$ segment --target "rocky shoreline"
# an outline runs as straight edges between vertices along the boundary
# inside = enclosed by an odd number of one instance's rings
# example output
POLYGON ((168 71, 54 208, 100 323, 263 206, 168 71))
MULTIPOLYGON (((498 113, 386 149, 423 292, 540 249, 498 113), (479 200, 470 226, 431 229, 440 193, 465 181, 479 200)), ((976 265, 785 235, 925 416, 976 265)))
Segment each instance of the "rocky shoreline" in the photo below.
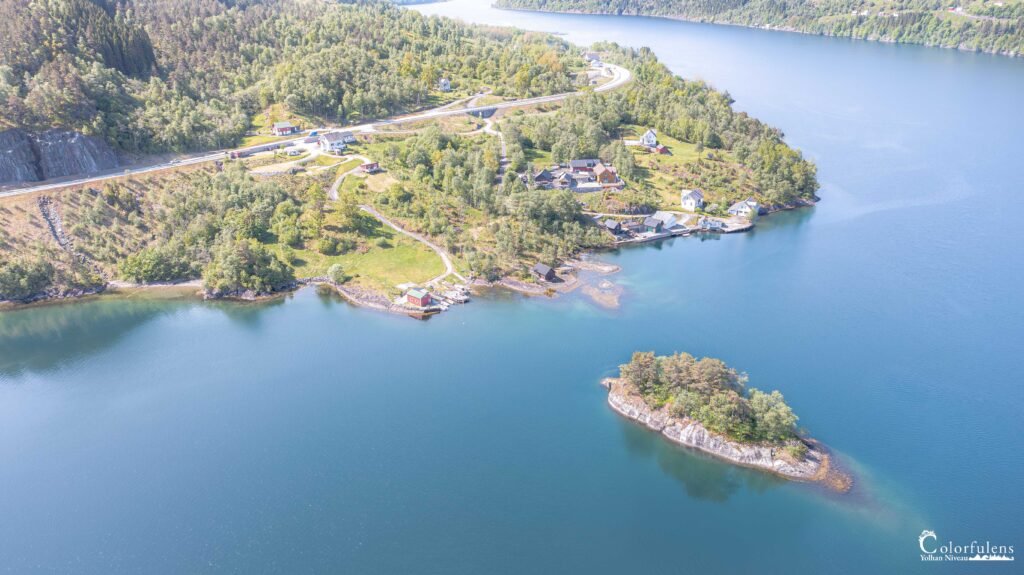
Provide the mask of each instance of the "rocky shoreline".
POLYGON ((272 300, 309 286, 320 286, 331 289, 352 305, 389 313, 418 317, 424 315, 395 305, 386 295, 365 288, 336 284, 323 277, 297 279, 270 292, 255 292, 251 290, 217 293, 204 289, 201 280, 188 280, 177 282, 143 284, 114 280, 89 289, 78 289, 62 291, 54 290, 47 290, 20 300, 0 300, 0 311, 67 303, 99 295, 110 296, 129 295, 135 292, 155 292, 164 291, 180 294, 188 291, 188 296, 203 300, 245 303, 254 303, 272 300))
POLYGON ((808 450, 803 460, 797 460, 780 448, 768 445, 748 444, 740 443, 709 431, 698 421, 674 416, 665 408, 654 409, 627 383, 617 378, 605 378, 600 384, 608 390, 608 404, 617 413, 659 433, 672 442, 695 449, 738 465, 759 469, 792 480, 819 483, 835 491, 846 493, 852 488, 852 478, 837 468, 826 448, 818 442, 808 438, 800 438, 808 450))

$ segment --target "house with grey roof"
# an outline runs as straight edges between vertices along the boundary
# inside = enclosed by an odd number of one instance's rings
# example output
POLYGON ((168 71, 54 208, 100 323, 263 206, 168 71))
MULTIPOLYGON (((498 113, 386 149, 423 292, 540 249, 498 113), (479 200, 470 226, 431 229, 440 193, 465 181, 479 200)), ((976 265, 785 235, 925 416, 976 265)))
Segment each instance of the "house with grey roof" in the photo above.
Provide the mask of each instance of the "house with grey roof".
POLYGON ((290 122, 285 121, 283 122, 276 122, 272 125, 271 130, 272 135, 277 136, 282 136, 294 134, 298 132, 299 128, 290 122))
POLYGON ((649 148, 655 148, 658 144, 656 131, 653 129, 649 129, 641 136, 640 141, 641 145, 645 146, 649 148))
POLYGON ((318 144, 321 150, 325 152, 339 152, 345 150, 347 146, 345 139, 344 133, 336 132, 329 133, 320 135, 318 139, 318 144))
POLYGON ((595 166, 599 164, 601 160, 595 159, 578 159, 574 160, 570 160, 568 166, 573 173, 584 172, 592 172, 595 166))
POLYGON ((728 212, 731 215, 746 218, 752 220, 756 218, 759 212, 759 205, 757 201, 752 198, 748 198, 748 199, 738 202, 729 207, 728 212))
POLYGON ((681 195, 681 205, 684 210, 694 212, 704 207, 704 194, 699 190, 682 190, 681 195))
POLYGON ((658 211, 651 217, 662 222, 663 228, 665 230, 671 230, 678 222, 678 218, 672 213, 664 211, 658 211))
POLYGON ((545 281, 553 281, 557 277, 553 269, 545 264, 541 263, 536 263, 530 271, 540 280, 545 281))

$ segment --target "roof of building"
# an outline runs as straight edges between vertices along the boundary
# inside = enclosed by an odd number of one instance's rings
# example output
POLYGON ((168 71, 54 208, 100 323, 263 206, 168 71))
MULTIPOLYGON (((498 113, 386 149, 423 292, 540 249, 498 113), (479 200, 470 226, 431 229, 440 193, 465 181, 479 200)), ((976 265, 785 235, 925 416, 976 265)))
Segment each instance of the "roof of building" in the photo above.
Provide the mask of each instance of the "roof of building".
POLYGON ((542 276, 546 276, 553 271, 552 268, 542 263, 538 263, 533 266, 532 271, 542 276))
POLYGON ((422 288, 413 288, 408 291, 407 294, 408 295, 418 299, 421 299, 428 296, 429 292, 422 288))
POLYGON ((691 198, 699 200, 703 200, 704 196, 700 190, 684 190, 682 196, 683 199, 691 198))
POLYGON ((728 212, 753 210, 754 208, 748 202, 747 200, 737 202, 730 206, 728 212))
POLYGON ((285 121, 281 122, 276 122, 273 124, 273 128, 277 129, 278 128, 290 128, 294 127, 292 123, 290 122, 285 121))
POLYGON ((653 128, 649 128, 644 134, 643 137, 645 137, 649 135, 656 137, 656 132, 653 128))
POLYGON ((664 224, 669 225, 669 222, 675 223, 678 219, 676 215, 670 212, 662 211, 658 211, 651 217, 663 222, 664 224))
POLYGON ((593 167, 601 162, 597 159, 578 159, 574 160, 569 160, 569 168, 584 167, 593 167))
POLYGON ((646 217, 643 222, 644 226, 651 227, 656 227, 663 224, 662 221, 654 217, 646 217))
POLYGON ((322 134, 320 137, 321 139, 330 143, 339 142, 343 142, 346 133, 342 132, 331 132, 333 133, 322 134))
POLYGON ((551 180, 553 177, 552 173, 546 169, 542 169, 534 175, 534 180, 551 180))
POLYGON ((619 221, 612 219, 606 219, 604 222, 605 227, 612 230, 621 228, 621 224, 619 221))

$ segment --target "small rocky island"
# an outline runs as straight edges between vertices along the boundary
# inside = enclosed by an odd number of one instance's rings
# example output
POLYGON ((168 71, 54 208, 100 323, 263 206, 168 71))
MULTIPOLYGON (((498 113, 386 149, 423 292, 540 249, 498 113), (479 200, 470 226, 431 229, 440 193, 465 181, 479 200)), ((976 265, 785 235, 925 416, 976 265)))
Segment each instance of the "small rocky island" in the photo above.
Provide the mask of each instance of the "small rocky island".
POLYGON ((746 386, 747 377, 714 357, 697 359, 686 353, 658 357, 652 352, 636 352, 629 363, 620 366, 620 378, 606 378, 602 383, 609 391, 608 403, 615 411, 660 433, 671 441, 741 465, 761 469, 793 480, 817 482, 839 492, 849 491, 853 480, 834 465, 826 448, 816 441, 799 433, 795 424, 798 419, 777 390, 768 393, 746 386))

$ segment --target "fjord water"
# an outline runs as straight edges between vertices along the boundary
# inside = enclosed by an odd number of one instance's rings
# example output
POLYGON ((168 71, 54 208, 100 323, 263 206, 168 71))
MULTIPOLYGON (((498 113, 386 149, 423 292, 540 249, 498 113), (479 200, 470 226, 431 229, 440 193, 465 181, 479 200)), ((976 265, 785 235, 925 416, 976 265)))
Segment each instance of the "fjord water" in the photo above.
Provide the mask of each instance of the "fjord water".
MULTIPOLYGON (((579 44, 604 39, 651 48, 676 72, 729 90, 740 108, 787 131, 787 139, 818 163, 824 201, 817 208, 771 216, 751 234, 704 239, 688 238, 602 256, 624 268, 610 279, 626 287, 620 310, 601 310, 579 293, 556 301, 494 294, 424 323, 358 309, 309 289, 268 305, 210 304, 190 300, 110 299, 0 314, 0 571, 15 573, 575 573, 833 573, 956 572, 961 565, 922 564, 916 536, 930 528, 944 541, 1024 545, 1021 360, 1024 355, 1024 313, 1016 295, 1024 280, 1021 222, 1024 61, 908 46, 896 46, 649 19, 509 13, 460 0, 416 8, 481 22, 560 32, 579 44), (612 414, 597 383, 638 348, 718 356, 749 373, 753 386, 781 389, 813 434, 833 447, 858 480, 854 494, 837 496, 688 453, 612 414)), ((1011 565, 985 565, 993 571, 1012 572, 1011 565)))

